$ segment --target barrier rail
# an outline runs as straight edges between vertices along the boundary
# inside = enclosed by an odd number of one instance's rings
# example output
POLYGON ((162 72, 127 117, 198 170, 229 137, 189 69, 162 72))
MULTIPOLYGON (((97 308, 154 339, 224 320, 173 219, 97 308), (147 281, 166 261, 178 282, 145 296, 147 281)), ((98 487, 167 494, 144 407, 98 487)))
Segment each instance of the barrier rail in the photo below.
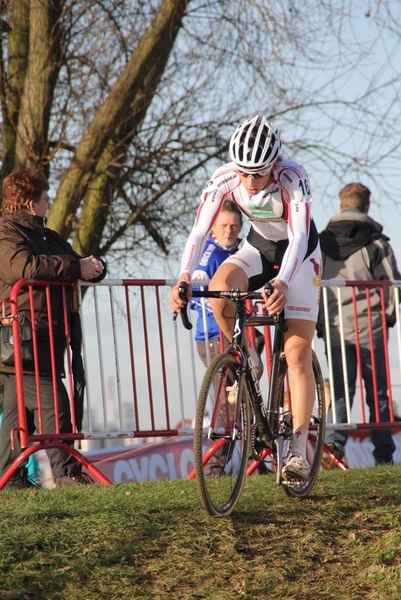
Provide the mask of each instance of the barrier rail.
MULTIPOLYGON (((360 320, 367 317, 370 324, 372 319, 371 298, 370 291, 375 288, 379 290, 380 302, 381 324, 383 330, 385 365, 391 417, 391 421, 394 421, 392 384, 391 369, 388 344, 389 332, 386 322, 386 305, 383 289, 393 287, 396 307, 400 304, 399 289, 401 282, 391 281, 323 281, 322 283, 323 303, 325 323, 325 328, 327 339, 327 356, 330 386, 330 390, 334 390, 334 375, 332 367, 332 345, 328 315, 328 290, 330 289, 336 292, 337 298, 337 306, 341 307, 343 303, 343 291, 346 287, 351 289, 353 305, 353 322, 355 333, 355 343, 357 350, 357 358, 360 399, 360 405, 362 416, 362 423, 366 423, 366 412, 363 395, 363 385, 361 373, 361 355, 358 351, 359 343, 360 320), (358 288, 362 288, 365 293, 366 303, 366 313, 362 316, 357 314, 356 305, 356 295, 354 291, 358 288)), ((345 394, 348 422, 351 422, 351 401, 348 388, 347 364, 345 357, 345 347, 343 311, 339 309, 339 326, 341 334, 340 344, 342 352, 342 365, 344 373, 345 387, 345 394)), ((371 353, 372 370, 374 387, 375 422, 380 423, 379 415, 373 343, 373 334, 371 326, 369 332, 369 342, 371 353)), ((395 327, 397 332, 398 348, 398 366, 401 370, 400 358, 401 354, 401 335, 399 310, 395 312, 396 320, 395 327)), ((333 419, 337 423, 335 405, 334 404, 333 419)))
MULTIPOLYGON (((63 302, 63 328, 67 348, 65 361, 66 385, 70 399, 72 432, 60 434, 58 426, 53 434, 40 431, 28 433, 24 401, 23 381, 19 343, 15 347, 19 427, 11 436, 18 435, 23 451, 0 480, 0 490, 13 473, 32 453, 61 446, 76 458, 95 479, 107 485, 113 481, 138 480, 138 472, 145 478, 145 471, 165 477, 175 474, 184 478, 191 470, 191 435, 198 391, 204 372, 204 366, 196 355, 192 331, 185 330, 179 322, 173 322, 168 300, 170 288, 176 282, 171 280, 109 279, 95 285, 84 282, 79 282, 78 291, 83 337, 82 354, 86 377, 86 390, 82 431, 78 431, 74 406, 74 389, 68 313, 69 309, 66 291, 72 285, 23 279, 15 285, 7 305, 12 318, 14 339, 19 341, 18 312, 18 297, 21 289, 28 286, 31 299, 36 286, 45 287, 47 308, 51 310, 51 287, 61 287, 63 302), (181 437, 180 456, 168 451, 162 460, 161 446, 168 440, 170 450, 181 437), (134 442, 134 448, 109 449, 115 446, 134 442), (159 451, 154 461, 147 454, 150 447, 159 451), (143 459, 140 465, 134 458, 140 455, 143 459), (110 466, 114 462, 114 473, 110 466)), ((392 408, 390 423, 380 423, 377 412, 374 424, 367 422, 362 381, 359 377, 359 402, 347 398, 347 423, 328 425, 328 429, 341 427, 368 435, 371 428, 401 429, 401 423, 396 420, 392 408)), ((386 353, 386 372, 391 406, 400 407, 400 400, 395 397, 401 381, 401 325, 398 313, 395 328, 397 344, 390 333, 390 351, 386 353)), ((335 289, 341 307, 341 290, 346 287, 366 289, 367 313, 369 313, 369 288, 374 287, 380 290, 381 302, 384 302, 383 289, 390 286, 395 290, 398 305, 400 282, 323 282, 323 304, 327 311, 327 288, 335 289)), ((328 390, 333 389, 334 375, 332 371, 329 350, 327 364, 322 341, 316 338, 315 348, 328 381, 328 390)), ((269 369, 270 331, 266 326, 264 362, 267 366, 260 384, 266 388, 269 369)), ((33 343, 35 353, 37 343, 34 330, 33 343)), ((40 415, 41 401, 38 395, 38 410, 40 415)), ((355 313, 355 326, 358 330, 358 318, 355 313)), ((50 330, 50 347, 54 340, 50 330)))

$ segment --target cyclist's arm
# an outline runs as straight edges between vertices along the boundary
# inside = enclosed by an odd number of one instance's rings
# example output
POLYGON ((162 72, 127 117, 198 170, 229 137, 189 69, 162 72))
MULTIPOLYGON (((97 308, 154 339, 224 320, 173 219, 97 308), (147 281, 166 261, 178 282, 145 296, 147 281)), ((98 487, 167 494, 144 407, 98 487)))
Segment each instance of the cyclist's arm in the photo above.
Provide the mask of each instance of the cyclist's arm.
POLYGON ((170 296, 170 303, 175 313, 185 306, 185 302, 182 301, 179 296, 179 283, 183 281, 188 282, 187 298, 189 302, 192 298, 192 292, 191 277, 198 264, 200 259, 209 234, 217 217, 222 202, 216 207, 203 201, 198 210, 196 221, 187 241, 183 254, 180 273, 177 284, 172 290, 170 296))
MULTIPOLYGON (((215 178, 212 178, 201 195, 201 200, 194 225, 186 243, 183 253, 180 272, 177 285, 173 287, 170 296, 170 304, 174 312, 180 311, 185 306, 185 302, 180 299, 179 294, 179 282, 184 281, 190 284, 191 277, 200 260, 209 234, 220 211, 221 207, 228 192, 225 185, 217 185, 215 178)), ((192 295, 192 286, 188 285, 187 299, 191 301, 192 295)))
POLYGON ((300 166, 300 170, 291 169, 283 171, 280 175, 280 183, 282 190, 283 202, 288 202, 288 208, 289 208, 287 229, 288 233, 289 244, 285 253, 278 273, 276 279, 283 281, 289 288, 301 265, 307 250, 311 219, 311 204, 312 200, 309 181, 306 172, 300 166))
POLYGON ((212 228, 219 213, 225 197, 223 194, 216 194, 214 202, 210 202, 210 195, 204 192, 202 195, 201 203, 198 209, 197 215, 195 223, 186 243, 183 254, 181 264, 181 274, 185 273, 192 274, 200 261, 207 239, 212 228))
POLYGON ((209 234, 219 213, 225 198, 236 188, 241 184, 237 174, 233 169, 231 162, 217 169, 208 183, 201 195, 201 201, 197 213, 195 222, 184 249, 181 265, 181 273, 188 273, 191 275, 199 263, 209 234))

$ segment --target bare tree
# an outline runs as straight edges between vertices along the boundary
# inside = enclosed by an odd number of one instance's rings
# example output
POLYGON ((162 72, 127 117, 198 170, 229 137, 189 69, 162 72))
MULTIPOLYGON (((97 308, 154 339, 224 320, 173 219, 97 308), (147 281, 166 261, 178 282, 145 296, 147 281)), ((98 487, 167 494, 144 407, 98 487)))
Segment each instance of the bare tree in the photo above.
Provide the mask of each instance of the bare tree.
MULTIPOLYGON (((373 14, 365 1, 343 3, 333 0, 317 3, 312 0, 203 0, 2 0, 1 84, 3 177, 19 165, 44 169, 56 190, 48 224, 70 239, 79 253, 109 254, 121 264, 133 247, 137 261, 146 265, 156 250, 166 257, 192 222, 197 199, 209 171, 227 157, 227 142, 234 126, 248 116, 262 112, 281 126, 285 152, 312 166, 315 180, 324 173, 325 186, 348 175, 375 172, 378 183, 393 158, 399 157, 399 105, 395 100, 400 84, 397 54, 400 45, 399 8, 390 0, 379 3, 373 14), (385 35, 386 63, 374 65, 376 48, 385 35), (362 20, 373 31, 366 36, 351 27, 362 20), (366 79, 362 66, 371 61, 373 77, 366 79)), ((318 184, 314 191, 324 195, 324 186, 318 184)))

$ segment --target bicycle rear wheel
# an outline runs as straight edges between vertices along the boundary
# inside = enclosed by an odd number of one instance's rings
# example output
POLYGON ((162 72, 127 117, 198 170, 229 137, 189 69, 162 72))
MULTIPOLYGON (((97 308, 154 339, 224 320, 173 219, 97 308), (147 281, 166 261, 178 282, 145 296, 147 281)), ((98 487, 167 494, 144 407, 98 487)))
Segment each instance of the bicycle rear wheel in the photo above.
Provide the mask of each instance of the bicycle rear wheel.
MULTIPOLYGON (((312 351, 312 361, 315 390, 315 397, 310 424, 307 446, 307 459, 311 468, 309 476, 304 482, 291 484, 285 482, 284 487, 285 491, 288 495, 302 498, 307 496, 311 490, 319 473, 324 444, 325 432, 325 419, 326 415, 325 406, 324 383, 319 362, 317 357, 314 351, 312 351)), ((280 371, 280 375, 278 383, 277 406, 282 402, 285 379, 287 371, 287 365, 284 358, 280 371)), ((290 443, 288 443, 288 451, 290 454, 290 443)))
POLYGON ((194 436, 194 457, 197 485, 203 507, 210 515, 227 516, 234 510, 243 488, 250 451, 250 406, 245 388, 243 375, 239 375, 239 365, 234 356, 230 354, 222 354, 214 359, 206 371, 198 399, 194 436))

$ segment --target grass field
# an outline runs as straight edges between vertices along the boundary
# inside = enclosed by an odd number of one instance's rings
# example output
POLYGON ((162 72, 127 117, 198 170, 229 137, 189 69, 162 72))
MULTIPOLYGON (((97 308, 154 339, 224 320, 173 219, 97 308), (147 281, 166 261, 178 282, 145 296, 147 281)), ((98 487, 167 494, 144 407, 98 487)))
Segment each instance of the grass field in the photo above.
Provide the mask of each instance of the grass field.
POLYGON ((337 600, 399 600, 401 593, 401 466, 338 471, 322 472, 310 497, 304 500, 288 498, 270 475, 248 478, 237 511, 230 518, 214 518, 207 515, 200 506, 195 482, 163 481, 108 487, 98 485, 46 490, 0 491, 0 600, 8 600, 199 599, 228 600, 242 598, 252 599, 337 600))

